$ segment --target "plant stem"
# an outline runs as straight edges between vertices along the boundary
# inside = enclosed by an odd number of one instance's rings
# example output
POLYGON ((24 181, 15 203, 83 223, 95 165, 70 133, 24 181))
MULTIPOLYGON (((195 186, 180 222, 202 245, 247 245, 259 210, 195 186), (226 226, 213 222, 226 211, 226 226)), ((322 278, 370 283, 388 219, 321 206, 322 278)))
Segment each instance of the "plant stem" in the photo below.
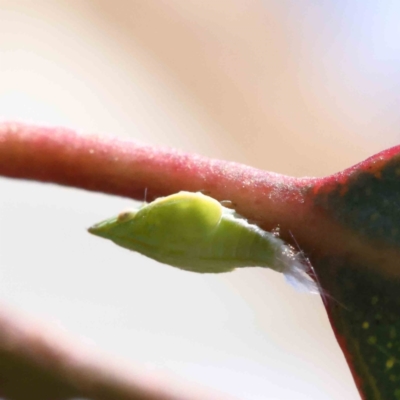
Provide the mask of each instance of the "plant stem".
POLYGON ((0 126, 0 175, 13 178, 28 179, 70 186, 143 200, 146 188, 148 202, 159 196, 171 194, 181 190, 194 191, 201 191, 219 200, 230 200, 238 212, 242 213, 249 218, 272 226, 288 222, 293 223, 302 217, 303 194, 298 185, 298 179, 264 171, 231 162, 210 159, 196 155, 185 154, 176 150, 158 148, 120 139, 95 135, 80 135, 69 129, 28 125, 14 122, 2 122, 0 126), (296 213, 287 212, 295 207, 296 213))

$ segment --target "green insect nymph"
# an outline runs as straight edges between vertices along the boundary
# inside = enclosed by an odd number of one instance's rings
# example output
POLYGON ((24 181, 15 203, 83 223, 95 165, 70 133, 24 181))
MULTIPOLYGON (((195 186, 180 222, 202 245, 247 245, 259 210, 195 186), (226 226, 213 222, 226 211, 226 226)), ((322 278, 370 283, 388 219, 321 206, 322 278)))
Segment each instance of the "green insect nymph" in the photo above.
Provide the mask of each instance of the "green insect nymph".
POLYGON ((301 254, 296 252, 273 233, 268 232, 249 222, 233 210, 223 206, 216 200, 201 193, 181 192, 158 199, 135 210, 129 211, 95 225, 89 229, 90 233, 109 239, 120 246, 140 253, 160 262, 186 270, 201 273, 216 273, 227 272, 239 267, 259 266, 272 268, 276 271, 284 273, 291 282, 295 281, 313 291, 313 282, 306 272, 308 268, 301 254))

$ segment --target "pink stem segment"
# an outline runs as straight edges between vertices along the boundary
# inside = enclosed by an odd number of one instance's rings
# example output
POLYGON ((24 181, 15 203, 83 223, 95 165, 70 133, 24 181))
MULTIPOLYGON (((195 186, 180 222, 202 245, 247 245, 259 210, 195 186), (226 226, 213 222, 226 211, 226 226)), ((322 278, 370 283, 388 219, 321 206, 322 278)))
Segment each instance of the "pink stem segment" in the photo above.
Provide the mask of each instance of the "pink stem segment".
POLYGON ((181 190, 194 191, 201 191, 219 200, 231 200, 238 212, 245 214, 248 218, 261 221, 266 225, 284 224, 286 220, 293 224, 294 220, 302 217, 303 193, 298 179, 264 171, 234 163, 208 159, 200 156, 185 154, 175 150, 157 148, 111 137, 103 137, 96 135, 80 135, 69 129, 28 125, 14 122, 0 123, 0 175, 15 178, 28 179, 65 185, 143 200, 145 189, 149 190, 146 198, 150 201, 157 197, 174 193, 181 190), (295 207, 296 213, 290 212, 295 207))

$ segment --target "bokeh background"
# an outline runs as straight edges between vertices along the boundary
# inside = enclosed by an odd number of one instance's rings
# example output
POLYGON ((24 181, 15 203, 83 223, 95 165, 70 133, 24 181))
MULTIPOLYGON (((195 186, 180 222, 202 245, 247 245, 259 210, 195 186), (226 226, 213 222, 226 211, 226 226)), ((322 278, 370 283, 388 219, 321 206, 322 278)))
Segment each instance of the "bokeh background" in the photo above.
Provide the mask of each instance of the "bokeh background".
MULTIPOLYGON (((3 118, 67 126, 88 132, 100 132, 249 164, 259 168, 296 176, 323 176, 342 169, 399 142, 400 48, 399 3, 395 1, 231 0, 90 0, 24 1, 0 0, 0 114, 3 118)), ((232 394, 244 400, 359 400, 353 380, 332 332, 319 296, 298 293, 277 274, 264 270, 250 269, 217 276, 201 276, 160 265, 88 234, 85 228, 134 204, 130 200, 51 185, 0 179, 0 302, 61 327, 96 347, 148 372, 169 376, 172 380, 190 382, 232 394)))

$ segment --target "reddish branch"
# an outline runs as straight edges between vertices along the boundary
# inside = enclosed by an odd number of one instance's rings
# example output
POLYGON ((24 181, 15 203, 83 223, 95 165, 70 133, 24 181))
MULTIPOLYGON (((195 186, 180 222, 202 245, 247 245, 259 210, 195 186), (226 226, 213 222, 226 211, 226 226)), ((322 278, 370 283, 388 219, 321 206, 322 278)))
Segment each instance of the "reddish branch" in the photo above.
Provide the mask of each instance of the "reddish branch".
MULTIPOLYGON (((158 148, 112 137, 92 135, 81 135, 69 129, 52 127, 34 126, 12 122, 0 124, 0 175, 16 178, 48 182, 70 186, 143 200, 146 188, 148 200, 183 190, 194 191, 201 191, 219 200, 230 200, 238 212, 266 229, 270 230, 280 225, 281 237, 291 242, 293 234, 304 250, 312 249, 313 253, 324 252, 339 254, 348 247, 349 235, 315 210, 309 191, 318 180, 310 178, 295 178, 256 169, 236 163, 210 159, 196 155, 183 153, 176 150, 158 148), (332 235, 337 239, 332 245, 332 235)), ((358 248, 359 244, 353 242, 356 252, 361 253, 358 248)), ((366 254, 369 258, 374 255, 366 254)))
POLYGON ((185 154, 176 150, 158 148, 112 137, 103 137, 95 135, 80 135, 70 129, 36 126, 14 123, 0 123, 0 175, 17 178, 49 182, 143 200, 146 188, 148 200, 183 190, 204 192, 219 200, 231 200, 239 212, 246 214, 251 219, 260 220, 265 224, 276 225, 278 220, 281 225, 301 218, 303 195, 297 188, 298 180, 294 178, 271 173, 235 163, 209 159, 196 155, 185 154), (296 207, 296 213, 288 216, 288 206, 296 207))

